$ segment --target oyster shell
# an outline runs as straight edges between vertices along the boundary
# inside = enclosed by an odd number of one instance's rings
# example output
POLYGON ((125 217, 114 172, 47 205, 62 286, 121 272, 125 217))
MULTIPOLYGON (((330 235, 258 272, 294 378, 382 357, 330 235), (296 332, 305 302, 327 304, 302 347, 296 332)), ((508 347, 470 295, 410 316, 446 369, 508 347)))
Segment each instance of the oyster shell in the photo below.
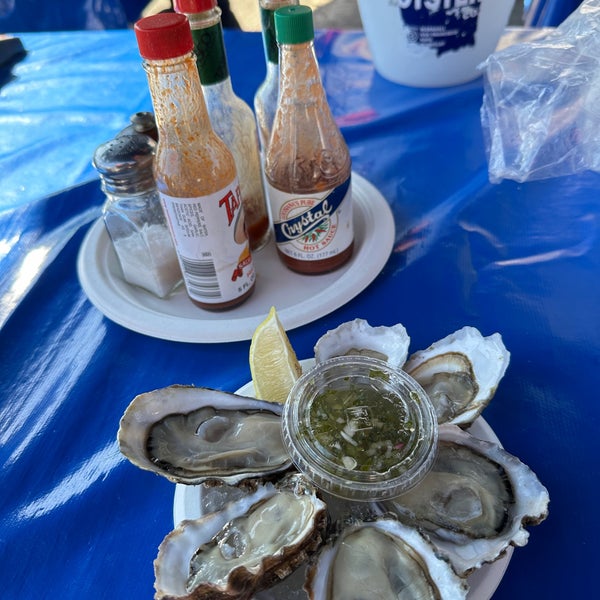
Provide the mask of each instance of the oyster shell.
POLYGON ((213 478, 233 485, 247 478, 268 476, 286 469, 292 464, 282 442, 280 428, 281 406, 271 403, 207 388, 174 385, 136 396, 122 416, 117 437, 120 450, 134 465, 161 475, 176 483, 196 484, 213 478))
POLYGON ((196 520, 182 521, 160 544, 158 555, 154 563, 156 600, 164 600, 246 598, 286 577, 299 565, 307 562, 309 556, 321 543, 327 520, 325 505, 317 496, 315 490, 302 476, 295 474, 285 478, 279 486, 268 483, 258 487, 256 492, 230 503, 218 512, 208 514, 196 520))
POLYGON ((321 363, 332 357, 347 355, 365 355, 380 359, 397 368, 402 366, 406 360, 410 343, 410 339, 404 326, 399 324, 390 327, 384 326, 371 327, 365 319, 357 319, 344 323, 323 335, 317 342, 314 348, 315 359, 317 364, 321 363))
POLYGON ((322 548, 308 571, 304 588, 312 600, 349 600, 367 598, 417 598, 421 600, 457 600, 465 598, 468 590, 467 582, 455 574, 447 560, 439 556, 434 547, 415 529, 406 526, 395 519, 384 518, 371 522, 357 522, 343 528, 340 535, 330 544, 322 548))
POLYGON ((475 420, 489 403, 509 364, 510 354, 505 347, 498 332, 485 338, 476 328, 467 326, 436 342, 426 349, 413 354, 402 368, 424 388, 434 405, 438 418, 438 423, 450 423, 467 426, 475 420))
POLYGON ((403 522, 426 532, 438 549, 448 555, 457 573, 466 574, 486 563, 494 561, 503 554, 509 545, 522 546, 527 543, 529 534, 525 526, 538 524, 548 516, 549 493, 528 466, 496 444, 481 440, 456 426, 443 424, 439 429, 437 458, 430 472, 416 487, 384 505, 384 510, 392 509, 403 522))

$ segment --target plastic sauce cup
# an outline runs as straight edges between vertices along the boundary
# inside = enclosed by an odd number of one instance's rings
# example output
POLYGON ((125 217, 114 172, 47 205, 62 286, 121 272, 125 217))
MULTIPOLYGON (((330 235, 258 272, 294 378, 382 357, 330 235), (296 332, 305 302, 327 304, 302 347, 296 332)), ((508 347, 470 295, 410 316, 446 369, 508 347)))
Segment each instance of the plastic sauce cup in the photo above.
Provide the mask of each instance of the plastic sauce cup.
POLYGON ((300 378, 293 387, 286 402, 282 418, 282 432, 285 445, 296 467, 324 491, 342 498, 361 501, 376 501, 398 496, 418 483, 428 472, 435 458, 437 446, 437 421, 434 409, 427 395, 418 383, 403 371, 392 368, 381 360, 364 356, 346 356, 331 359, 315 367, 300 378))

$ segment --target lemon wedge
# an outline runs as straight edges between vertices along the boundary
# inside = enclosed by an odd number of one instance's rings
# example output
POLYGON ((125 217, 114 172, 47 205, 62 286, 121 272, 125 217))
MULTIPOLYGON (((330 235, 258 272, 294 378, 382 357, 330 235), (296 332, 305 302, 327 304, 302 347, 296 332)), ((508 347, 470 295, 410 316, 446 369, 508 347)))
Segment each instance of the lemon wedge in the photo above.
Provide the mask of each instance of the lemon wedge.
POLYGON ((267 317, 259 324, 254 333, 251 340, 249 355, 250 370, 256 398, 273 402, 284 403, 294 383, 301 376, 302 368, 290 343, 288 336, 277 315, 275 307, 272 307, 267 317))

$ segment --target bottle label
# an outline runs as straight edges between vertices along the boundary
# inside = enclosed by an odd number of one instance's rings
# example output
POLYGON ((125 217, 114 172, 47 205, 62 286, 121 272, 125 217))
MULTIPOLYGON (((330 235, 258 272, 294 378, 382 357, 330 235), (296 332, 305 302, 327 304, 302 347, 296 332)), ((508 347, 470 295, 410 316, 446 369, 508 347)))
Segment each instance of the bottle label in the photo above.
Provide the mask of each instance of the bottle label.
POLYGON ((217 304, 236 299, 248 291, 254 282, 255 274, 246 233, 240 188, 236 177, 231 184, 223 189, 206 196, 190 198, 179 198, 160 193, 163 207, 175 245, 189 297, 201 302, 217 304))
POLYGON ((438 57, 447 52, 460 50, 461 48, 475 45, 475 34, 477 30, 478 19, 481 8, 481 0, 397 0, 400 7, 401 17, 409 31, 408 36, 409 43, 425 46, 435 50, 438 57))
POLYGON ((354 237, 353 230, 351 192, 351 178, 349 177, 345 182, 333 189, 313 194, 292 194, 281 191, 268 184, 269 199, 272 211, 276 242, 280 251, 286 255, 298 260, 309 261, 323 260, 338 255, 349 247, 354 237))

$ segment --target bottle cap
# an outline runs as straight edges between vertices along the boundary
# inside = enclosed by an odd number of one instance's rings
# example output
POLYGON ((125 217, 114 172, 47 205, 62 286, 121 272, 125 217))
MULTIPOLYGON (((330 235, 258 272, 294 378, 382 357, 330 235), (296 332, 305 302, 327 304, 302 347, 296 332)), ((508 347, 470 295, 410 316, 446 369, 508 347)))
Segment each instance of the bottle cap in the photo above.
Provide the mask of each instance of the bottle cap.
POLYGON ((275 21, 276 39, 279 44, 294 44, 307 42, 314 40, 314 28, 311 8, 303 5, 289 6, 280 8, 275 11, 275 21))
POLYGON ((218 6, 217 0, 173 0, 173 8, 178 13, 194 14, 214 9, 218 6))
POLYGON ((192 51, 194 46, 189 23, 185 15, 176 13, 160 13, 138 20, 134 27, 140 54, 145 59, 160 60, 178 57, 192 51))

